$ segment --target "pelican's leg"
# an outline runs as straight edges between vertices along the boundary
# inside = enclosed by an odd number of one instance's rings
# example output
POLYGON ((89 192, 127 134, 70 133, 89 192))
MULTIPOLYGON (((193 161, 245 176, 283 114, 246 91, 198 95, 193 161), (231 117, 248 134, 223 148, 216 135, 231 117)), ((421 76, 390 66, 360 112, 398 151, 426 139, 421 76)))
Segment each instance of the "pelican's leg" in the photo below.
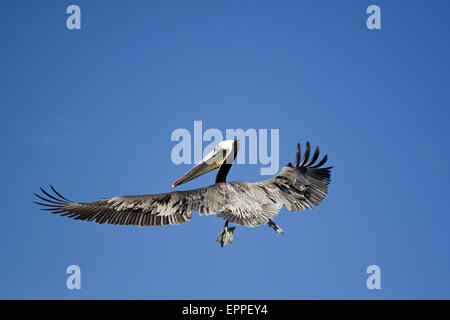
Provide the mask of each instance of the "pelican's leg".
POLYGON ((269 219, 268 223, 269 227, 273 228, 276 232, 277 234, 282 233, 284 236, 284 231, 276 224, 270 219, 269 219))
POLYGON ((235 228, 236 227, 228 227, 228 222, 227 220, 222 231, 216 240, 217 243, 218 241, 221 245, 223 247, 232 242, 233 240, 233 235, 235 228))

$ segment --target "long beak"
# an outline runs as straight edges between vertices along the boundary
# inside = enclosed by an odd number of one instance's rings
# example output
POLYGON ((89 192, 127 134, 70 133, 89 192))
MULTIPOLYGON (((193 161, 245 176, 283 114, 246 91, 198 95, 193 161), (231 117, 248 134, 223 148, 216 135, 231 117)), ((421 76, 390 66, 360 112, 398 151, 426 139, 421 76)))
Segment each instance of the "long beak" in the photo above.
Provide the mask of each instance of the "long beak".
POLYGON ((217 152, 213 151, 209 154, 201 161, 189 171, 185 174, 182 177, 172 184, 172 189, 176 186, 187 182, 197 177, 215 169, 219 167, 223 161, 225 155, 221 152, 217 152))

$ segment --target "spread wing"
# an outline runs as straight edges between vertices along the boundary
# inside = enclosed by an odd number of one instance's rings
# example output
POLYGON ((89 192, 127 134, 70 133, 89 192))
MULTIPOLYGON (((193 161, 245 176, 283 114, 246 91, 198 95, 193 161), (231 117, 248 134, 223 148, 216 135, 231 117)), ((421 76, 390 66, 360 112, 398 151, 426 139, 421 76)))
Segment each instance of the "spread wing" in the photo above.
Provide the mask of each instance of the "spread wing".
POLYGON ((299 144, 297 148, 296 164, 293 167, 289 162, 288 166, 284 167, 277 176, 269 180, 260 183, 261 187, 265 188, 270 199, 285 206, 289 210, 293 212, 304 210, 306 208, 313 209, 313 204, 317 206, 327 196, 331 175, 330 167, 321 167, 327 162, 327 155, 324 156, 323 159, 316 164, 319 154, 319 147, 316 147, 313 157, 309 161, 310 151, 310 145, 307 141, 304 157, 300 163, 301 152, 299 144))
POLYGON ((278 175, 271 179, 264 181, 254 183, 240 182, 231 182, 230 184, 237 190, 241 190, 241 194, 246 196, 233 197, 235 198, 227 205, 226 210, 216 216, 238 224, 249 226, 255 226, 265 223, 279 212, 280 209, 284 206, 289 210, 294 212, 306 209, 313 209, 313 205, 318 205, 326 197, 330 180, 330 169, 333 167, 321 167, 327 162, 327 154, 319 162, 315 163, 319 157, 319 149, 317 146, 311 159, 309 159, 311 147, 307 141, 305 153, 301 161, 301 154, 300 145, 297 145, 297 152, 295 166, 290 163, 280 171, 278 175), (249 198, 260 205, 260 210, 246 210, 242 213, 242 208, 246 208, 250 202, 249 198))
POLYGON ((191 219, 193 211, 203 214, 214 214, 220 212, 217 216, 231 222, 247 226, 257 226, 265 223, 279 212, 283 206, 292 211, 300 211, 306 208, 311 209, 325 198, 330 180, 330 167, 322 168, 327 160, 327 156, 315 164, 319 156, 319 147, 316 148, 310 161, 310 144, 307 142, 304 156, 300 163, 301 153, 299 144, 297 148, 297 153, 295 167, 291 164, 283 168, 278 175, 271 179, 265 181, 253 183, 243 182, 222 182, 204 188, 151 195, 127 196, 113 197, 91 202, 73 202, 60 195, 51 185, 53 195, 41 188, 43 195, 34 194, 45 202, 34 202, 44 207, 43 210, 78 220, 94 221, 100 223, 146 226, 160 226, 170 224, 181 224, 191 219))
POLYGON ((34 195, 45 202, 34 202, 44 207, 42 210, 79 220, 93 221, 101 224, 104 223, 124 225, 153 226, 160 226, 170 224, 181 224, 191 219, 193 210, 201 214, 213 214, 221 210, 224 206, 224 195, 217 184, 208 187, 194 190, 172 192, 163 194, 113 197, 91 202, 73 202, 60 195, 51 185, 50 187, 54 193, 53 195, 41 188, 43 195, 36 194, 34 195))

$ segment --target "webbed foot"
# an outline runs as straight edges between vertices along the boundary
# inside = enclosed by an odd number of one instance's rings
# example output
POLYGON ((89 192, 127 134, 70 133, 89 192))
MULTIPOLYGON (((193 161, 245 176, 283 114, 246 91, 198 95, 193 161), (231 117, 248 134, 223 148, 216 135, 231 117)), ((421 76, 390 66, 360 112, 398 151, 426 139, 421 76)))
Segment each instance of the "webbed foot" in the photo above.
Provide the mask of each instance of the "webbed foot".
POLYGON ((229 244, 233 241, 233 234, 236 227, 228 227, 228 222, 227 222, 224 227, 222 231, 216 240, 217 243, 218 241, 221 245, 221 247, 223 247, 229 244))
POLYGON ((276 232, 278 236, 279 233, 282 233, 284 236, 284 231, 276 224, 271 220, 269 220, 268 223, 269 227, 273 228, 276 232))

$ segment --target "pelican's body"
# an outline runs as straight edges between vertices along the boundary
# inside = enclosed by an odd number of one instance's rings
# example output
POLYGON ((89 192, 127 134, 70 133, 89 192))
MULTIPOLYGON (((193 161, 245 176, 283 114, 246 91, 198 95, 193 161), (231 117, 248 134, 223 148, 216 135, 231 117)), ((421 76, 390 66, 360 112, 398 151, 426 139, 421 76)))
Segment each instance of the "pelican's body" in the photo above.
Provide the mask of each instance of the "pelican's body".
POLYGON ((312 210, 312 204, 317 205, 325 198, 330 180, 330 171, 332 167, 320 168, 327 161, 327 156, 314 166, 319 154, 318 147, 309 163, 310 145, 307 143, 304 157, 300 163, 300 145, 297 146, 297 154, 295 166, 289 164, 281 169, 278 175, 268 180, 254 183, 244 182, 226 182, 226 178, 238 151, 240 143, 236 140, 227 140, 218 144, 215 149, 193 168, 174 183, 172 187, 185 183, 201 175, 219 167, 215 184, 204 188, 184 191, 178 191, 160 194, 132 196, 119 196, 86 203, 72 202, 61 196, 52 186, 55 196, 40 188, 46 197, 34 194, 47 203, 35 203, 48 207, 43 209, 58 214, 80 220, 85 220, 113 224, 147 226, 160 226, 170 224, 181 224, 191 219, 193 210, 201 215, 215 214, 226 221, 224 227, 217 240, 223 247, 232 241, 235 227, 228 227, 229 222, 244 226, 255 227, 266 223, 278 233, 284 231, 271 220, 284 206, 291 211, 299 211, 307 208, 312 210))

